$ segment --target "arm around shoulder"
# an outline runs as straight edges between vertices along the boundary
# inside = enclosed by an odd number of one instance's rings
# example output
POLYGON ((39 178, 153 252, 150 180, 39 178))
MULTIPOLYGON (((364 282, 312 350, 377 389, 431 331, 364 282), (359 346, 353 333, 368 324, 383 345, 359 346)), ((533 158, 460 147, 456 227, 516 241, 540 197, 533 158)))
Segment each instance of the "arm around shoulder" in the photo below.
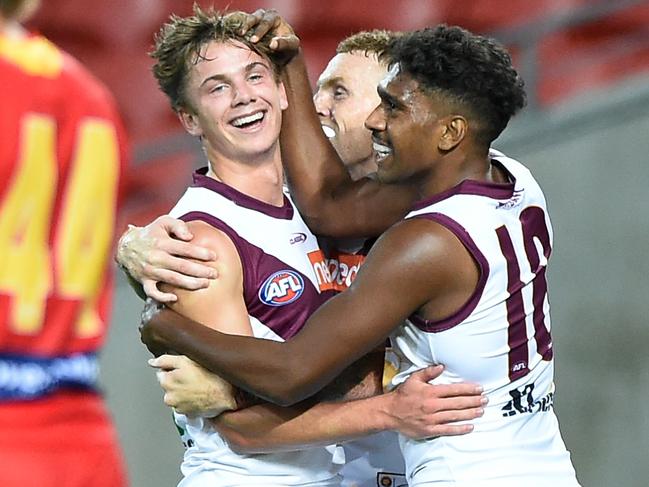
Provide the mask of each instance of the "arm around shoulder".
POLYGON ((323 133, 313 100, 303 55, 299 54, 285 68, 283 77, 289 104, 284 113, 280 140, 282 148, 282 158, 293 197, 303 217, 313 232, 320 235, 335 237, 372 237, 380 234, 405 215, 413 202, 412 191, 400 185, 384 185, 376 181, 368 179, 357 181, 352 180, 339 156, 323 133))

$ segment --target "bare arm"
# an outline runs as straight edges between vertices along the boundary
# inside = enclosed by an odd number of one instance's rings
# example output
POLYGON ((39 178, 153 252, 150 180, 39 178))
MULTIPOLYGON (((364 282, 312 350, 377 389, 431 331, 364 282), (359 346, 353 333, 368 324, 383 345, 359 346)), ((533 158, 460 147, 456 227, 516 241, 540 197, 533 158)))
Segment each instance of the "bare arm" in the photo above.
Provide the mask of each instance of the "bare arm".
MULTIPOLYGON (((232 334, 253 335, 243 297, 243 276, 242 267, 238 253, 230 238, 220 231, 200 221, 187 223, 187 228, 194 236, 196 242, 220 257, 218 261, 210 261, 206 264, 219 274, 219 279, 210 281, 208 287, 192 291, 185 290, 168 285, 161 285, 163 292, 174 292, 178 297, 177 301, 167 304, 168 308, 202 324, 198 326, 232 334)), ((166 381, 171 381, 178 373, 185 357, 167 356, 166 360, 158 364, 158 377, 164 390, 166 381)), ((219 387, 222 392, 219 403, 209 414, 217 414, 225 410, 234 409, 238 406, 230 393, 231 386, 222 380, 219 387)), ((162 347, 153 352, 156 354, 170 352, 170 348, 162 347)), ((169 404, 170 400, 165 393, 165 403, 169 404)))
POLYGON ((142 330, 142 338, 149 346, 158 343, 173 347, 216 372, 229 381, 271 402, 283 405, 293 404, 315 393, 340 373, 346 366, 378 345, 406 318, 428 303, 445 314, 430 319, 442 318, 454 312, 446 303, 464 304, 477 284, 477 269, 468 252, 452 233, 440 225, 430 221, 415 219, 399 223, 383 235, 376 243, 349 290, 333 298, 312 315, 303 329, 290 341, 283 343, 262 341, 244 337, 225 336, 207 329, 168 311, 156 314, 142 330))
MULTIPOLYGON (((432 385, 426 383, 441 373, 441 366, 427 368, 414 374, 394 391, 383 395, 373 395, 380 393, 380 376, 370 373, 358 385, 350 387, 356 380, 356 374, 343 374, 339 385, 326 387, 319 395, 330 400, 315 404, 313 398, 288 409, 267 403, 224 413, 235 406, 231 386, 219 377, 207 371, 186 357, 166 355, 155 360, 158 368, 157 376, 164 391, 164 403, 183 414, 211 418, 212 423, 234 450, 243 453, 258 453, 294 450, 309 446, 338 443, 388 429, 397 431, 414 438, 435 436, 464 434, 473 430, 470 424, 451 424, 456 421, 473 419, 482 414, 480 388, 472 384, 432 385), (350 390, 342 397, 343 401, 335 401, 346 383, 350 390)), ((348 369, 359 368, 361 372, 372 365, 373 358, 383 356, 377 353, 353 365, 348 369)))
POLYGON ((308 446, 333 444, 355 439, 375 432, 394 430, 413 438, 467 434, 474 428, 469 424, 450 424, 457 421, 474 419, 482 414, 484 402, 478 386, 467 384, 443 385, 431 385, 427 382, 440 374, 443 368, 438 366, 425 369, 414 374, 403 384, 393 392, 368 398, 342 402, 322 402, 309 407, 307 403, 291 408, 283 408, 269 403, 223 414, 212 420, 214 426, 235 451, 242 453, 261 453, 301 449, 308 446))
POLYGON ((384 185, 376 181, 368 179, 353 182, 338 155, 323 133, 312 98, 312 92, 299 40, 288 23, 274 10, 259 10, 246 18, 243 31, 249 31, 260 42, 267 42, 276 55, 279 64, 285 65, 282 75, 290 107, 284 111, 280 140, 282 151, 282 158, 291 192, 300 211, 310 229, 317 234, 335 237, 364 237, 377 236, 402 218, 413 205, 413 192, 405 185, 384 185))
POLYGON ((362 237, 377 236, 405 216, 413 203, 413 191, 406 185, 399 184, 385 185, 367 178, 354 182, 350 177, 339 156, 323 133, 312 98, 312 93, 303 56, 301 52, 285 67, 283 78, 290 106, 284 112, 280 138, 283 162, 291 192, 302 216, 315 234, 337 237, 362 237))
MULTIPOLYGON (((243 393, 234 388, 220 377, 183 355, 163 354, 149 361, 149 365, 155 368, 158 381, 165 393, 163 399, 166 405, 174 408, 177 412, 191 416, 213 417, 228 409, 242 409, 264 402, 258 397, 243 393)), ((299 405, 295 414, 300 413, 315 401, 328 401, 351 400, 370 397, 383 393, 382 376, 385 351, 377 349, 355 362, 306 404, 299 405)), ((285 411, 281 415, 290 416, 290 411, 285 411)))
POLYGON ((165 284, 161 285, 162 291, 173 292, 178 296, 178 301, 166 304, 172 310, 204 325, 204 327, 226 333, 253 336, 243 295, 243 271, 239 255, 230 238, 224 233, 201 221, 192 221, 187 224, 189 230, 193 233, 196 244, 209 250, 219 256, 218 260, 212 260, 207 264, 219 275, 218 279, 210 280, 208 287, 191 291, 165 284))
MULTIPOLYGON (((473 419, 482 414, 480 388, 472 384, 430 385, 425 382, 437 375, 442 368, 417 373, 395 392, 380 396, 384 353, 382 348, 366 355, 354 363, 312 399, 290 408, 282 408, 268 403, 220 415, 214 421, 214 425, 236 451, 254 453, 299 449, 305 445, 326 444, 344 441, 387 429, 393 429, 416 438, 437 435, 465 434, 471 430, 471 425, 448 424, 455 421, 473 419)), ((224 409, 221 391, 215 394, 223 385, 223 380, 205 370, 194 376, 183 377, 183 368, 174 364, 188 362, 187 358, 163 356, 151 362, 161 368, 159 379, 165 391, 165 403, 186 414, 216 416, 224 409)), ((196 364, 191 364, 190 371, 199 369, 196 364)))

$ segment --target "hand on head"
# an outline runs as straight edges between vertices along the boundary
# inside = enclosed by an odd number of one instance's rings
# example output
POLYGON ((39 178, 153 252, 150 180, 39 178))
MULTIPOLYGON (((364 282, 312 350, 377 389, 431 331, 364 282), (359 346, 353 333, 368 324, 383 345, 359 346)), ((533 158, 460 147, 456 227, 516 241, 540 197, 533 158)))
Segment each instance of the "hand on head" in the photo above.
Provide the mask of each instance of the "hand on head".
MULTIPOLYGON (((284 66, 299 52, 300 44, 300 40, 295 33, 292 28, 278 12, 272 9, 260 9, 251 14, 247 14, 242 22, 241 35, 249 35, 250 42, 268 42, 268 46, 274 54, 274 59, 280 66, 284 66)), ((238 12, 230 15, 242 15, 238 12)))

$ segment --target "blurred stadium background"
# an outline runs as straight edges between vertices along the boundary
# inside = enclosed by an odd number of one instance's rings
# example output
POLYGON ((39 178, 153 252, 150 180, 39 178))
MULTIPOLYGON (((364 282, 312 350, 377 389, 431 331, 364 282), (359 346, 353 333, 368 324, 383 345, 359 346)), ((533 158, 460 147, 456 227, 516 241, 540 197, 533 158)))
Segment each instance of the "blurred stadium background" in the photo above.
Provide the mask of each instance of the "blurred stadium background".
MULTIPOLYGON (((289 19, 302 39, 313 81, 324 67, 340 39, 359 30, 374 28, 409 30, 444 22, 496 37, 509 47, 528 86, 530 102, 524 114, 514 120, 495 146, 529 165, 545 189, 554 222, 555 248, 550 274, 557 389, 555 404, 565 438, 583 487, 647 487, 649 480, 649 415, 645 412, 649 396, 649 368, 646 361, 649 344, 649 259, 647 255, 649 229, 649 1, 627 0, 355 0, 239 0, 202 2, 200 6, 248 10, 273 7, 289 19)), ((143 224, 171 207, 189 180, 192 168, 205 164, 194 140, 185 136, 150 74, 152 36, 170 13, 189 14, 193 0, 46 0, 31 25, 83 61, 115 94, 130 135, 133 152, 128 195, 122 214, 120 230, 128 223, 143 224)), ((134 487, 175 486, 178 480, 182 447, 154 376, 145 363, 148 355, 139 342, 137 326, 141 304, 119 276, 110 339, 102 358, 102 384, 120 432, 134 487)))

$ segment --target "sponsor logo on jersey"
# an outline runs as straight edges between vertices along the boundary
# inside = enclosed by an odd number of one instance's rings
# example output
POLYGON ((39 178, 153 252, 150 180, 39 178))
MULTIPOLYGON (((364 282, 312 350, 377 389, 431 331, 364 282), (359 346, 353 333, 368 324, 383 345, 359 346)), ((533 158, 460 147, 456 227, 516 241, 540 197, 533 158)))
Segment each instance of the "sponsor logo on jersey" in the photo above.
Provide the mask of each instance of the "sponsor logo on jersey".
POLYGON ((304 288, 304 282, 302 278, 298 273, 291 270, 282 270, 275 273, 268 277, 261 287, 258 295, 260 300, 265 304, 272 306, 282 306, 294 302, 302 295, 304 288))
POLYGON ((306 241, 307 237, 308 236, 304 233, 300 232, 296 233, 293 233, 290 238, 289 242, 291 245, 306 241))
POLYGON ((512 416, 525 413, 529 414, 534 413, 547 412, 553 405, 553 391, 549 392, 536 401, 533 394, 535 387, 535 383, 530 383, 520 387, 509 391, 509 393, 512 399, 505 404, 501 409, 504 417, 512 416))
POLYGON ((317 280, 319 291, 322 292, 332 290, 333 286, 329 269, 327 264, 327 260, 322 250, 318 249, 310 252, 307 254, 313 268, 317 280))
POLYGON ((361 255, 338 253, 329 258, 325 257, 321 249, 309 253, 308 255, 316 275, 320 291, 325 291, 329 290, 342 291, 346 290, 352 283, 359 269, 366 256, 361 255))
POLYGON ((508 209, 512 208, 516 206, 522 201, 523 195, 524 190, 515 190, 512 194, 511 198, 505 201, 499 202, 495 209, 508 209))
POLYGON ((350 287, 357 274, 360 267, 365 259, 365 255, 348 254, 340 253, 328 259, 328 265, 331 276, 333 287, 336 291, 344 291, 350 287))

